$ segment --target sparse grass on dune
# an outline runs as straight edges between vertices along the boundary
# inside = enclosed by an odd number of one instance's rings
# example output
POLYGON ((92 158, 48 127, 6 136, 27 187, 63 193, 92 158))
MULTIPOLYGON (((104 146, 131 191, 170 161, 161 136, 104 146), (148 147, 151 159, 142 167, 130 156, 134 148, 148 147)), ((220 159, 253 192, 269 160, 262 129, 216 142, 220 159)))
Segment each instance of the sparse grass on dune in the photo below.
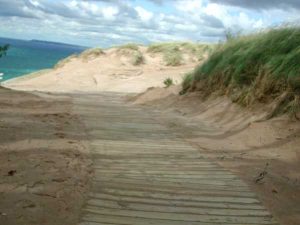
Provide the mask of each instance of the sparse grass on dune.
POLYGON ((86 50, 79 55, 79 57, 83 59, 83 60, 87 60, 93 58, 95 58, 101 55, 105 54, 103 50, 100 48, 94 48, 86 50))
POLYGON ((163 55, 164 60, 168 66, 177 66, 181 64, 183 59, 183 54, 186 53, 195 56, 197 59, 199 61, 203 59, 205 53, 209 53, 213 50, 213 45, 203 44, 194 43, 190 42, 171 42, 169 43, 159 43, 150 45, 147 50, 148 53, 162 53, 163 55))
POLYGON ((120 50, 125 49, 137 51, 139 50, 139 46, 137 44, 131 43, 129 43, 124 45, 118 46, 118 49, 122 49, 120 50))
POLYGON ((163 58, 167 66, 178 66, 182 64, 183 57, 181 51, 180 52, 179 48, 176 47, 164 53, 163 58))
POLYGON ((205 93, 209 94, 216 91, 221 91, 221 93, 230 95, 234 101, 244 105, 250 105, 256 102, 267 102, 276 98, 280 99, 278 106, 273 110, 277 113, 295 110, 299 104, 300 86, 300 27, 283 27, 254 34, 235 38, 218 47, 204 64, 195 69, 194 73, 194 89, 202 90, 205 93))
POLYGON ((84 51, 78 55, 74 54, 66 58, 59 61, 54 67, 56 69, 61 68, 63 67, 74 59, 77 58, 79 58, 85 61, 89 61, 87 60, 92 59, 104 54, 105 54, 103 50, 100 48, 92 48, 84 51))
POLYGON ((145 59, 142 53, 139 49, 139 45, 137 44, 131 43, 127 43, 129 44, 122 45, 117 47, 117 52, 118 50, 119 54, 129 56, 127 57, 131 57, 131 61, 132 65, 137 66, 142 64, 145 63, 145 59))
MULTIPOLYGON (((117 53, 117 57, 127 57, 134 66, 138 66, 145 63, 145 60, 147 53, 159 53, 163 56, 164 63, 168 66, 181 66, 184 62, 184 54, 188 54, 191 58, 191 61, 195 62, 195 58, 199 61, 205 58, 205 55, 211 51, 215 45, 201 44, 189 42, 172 42, 170 43, 162 43, 154 44, 149 46, 146 53, 144 54, 143 48, 140 48, 142 45, 131 43, 126 44, 114 47, 112 47, 113 51, 117 53)), ((86 50, 78 55, 73 55, 64 59, 60 61, 56 64, 55 69, 64 67, 68 63, 73 59, 77 57, 85 62, 106 54, 101 48, 92 48, 86 50)))
POLYGON ((182 53, 179 48, 179 44, 177 43, 160 43, 158 44, 154 44, 149 46, 147 50, 147 52, 152 53, 161 53, 163 54, 163 58, 167 66, 177 66, 181 64, 182 62, 182 53))
POLYGON ((140 51, 136 51, 133 55, 132 64, 136 66, 139 65, 143 64, 145 61, 145 59, 143 55, 140 51))

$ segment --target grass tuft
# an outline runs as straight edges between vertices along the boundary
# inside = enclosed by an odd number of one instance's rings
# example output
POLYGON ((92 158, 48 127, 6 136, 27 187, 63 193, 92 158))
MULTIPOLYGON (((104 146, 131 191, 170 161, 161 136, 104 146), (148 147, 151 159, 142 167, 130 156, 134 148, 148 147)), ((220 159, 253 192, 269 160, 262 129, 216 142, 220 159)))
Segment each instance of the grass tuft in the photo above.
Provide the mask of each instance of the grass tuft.
POLYGON ((167 66, 178 66, 182 64, 182 60, 183 60, 182 54, 179 49, 180 48, 174 47, 176 48, 171 49, 167 52, 164 54, 163 58, 167 66))
POLYGON ((101 55, 105 54, 103 50, 100 48, 94 48, 86 50, 79 55, 79 58, 83 59, 84 61, 88 61, 87 60, 95 58, 101 55))
POLYGON ((173 79, 170 78, 166 78, 163 83, 164 83, 165 87, 166 88, 171 87, 169 86, 174 85, 174 83, 173 79))
POLYGON ((182 94, 186 93, 186 92, 191 86, 194 80, 194 76, 193 72, 190 72, 184 75, 186 76, 183 77, 182 86, 182 91, 179 93, 182 94))
POLYGON ((145 61, 143 54, 139 51, 136 51, 133 56, 132 63, 132 64, 136 66, 139 65, 143 64, 145 61))

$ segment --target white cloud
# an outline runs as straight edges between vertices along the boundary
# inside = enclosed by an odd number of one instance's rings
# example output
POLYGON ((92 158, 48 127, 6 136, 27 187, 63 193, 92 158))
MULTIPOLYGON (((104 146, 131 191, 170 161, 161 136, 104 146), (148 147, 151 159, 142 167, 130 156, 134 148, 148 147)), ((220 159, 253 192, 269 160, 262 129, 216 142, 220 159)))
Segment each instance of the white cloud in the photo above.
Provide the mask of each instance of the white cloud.
POLYGON ((115 19, 117 14, 118 14, 119 10, 117 7, 109 6, 107 7, 105 7, 101 9, 102 14, 103 14, 104 19, 110 20, 114 20, 115 19))
POLYGON ((36 6, 36 7, 40 5, 38 1, 36 0, 29 0, 29 1, 32 5, 36 6))
POLYGON ((203 5, 203 1, 201 0, 185 0, 183 1, 179 1, 175 3, 175 7, 180 11, 189 12, 195 12, 201 10, 203 5))
POLYGON ((210 3, 205 7, 204 11, 209 15, 211 15, 223 21, 225 28, 230 29, 235 29, 238 31, 245 31, 247 32, 262 28, 263 27, 265 23, 262 17, 253 18, 248 14, 251 13, 247 10, 242 11, 236 7, 229 6, 225 6, 218 4, 214 3, 210 3))
MULTIPOLYGON (((124 42, 141 42, 185 40, 204 41, 217 41, 224 37, 224 29, 229 28, 239 30, 251 31, 285 21, 295 21, 300 18, 299 10, 290 8, 265 8, 259 11, 253 8, 253 4, 248 8, 242 6, 247 5, 245 0, 237 6, 232 4, 223 5, 221 0, 149 0, 158 4, 150 6, 143 1, 131 0, 63 0, 59 1, 49 0, 0 0, 0 24, 2 35, 6 36, 33 39, 42 39, 75 43, 85 45, 107 46, 124 42)), ((224 0, 230 2, 233 0, 224 0)))
POLYGON ((153 13, 139 6, 135 7, 135 9, 137 12, 139 16, 142 21, 147 22, 153 18, 153 13))

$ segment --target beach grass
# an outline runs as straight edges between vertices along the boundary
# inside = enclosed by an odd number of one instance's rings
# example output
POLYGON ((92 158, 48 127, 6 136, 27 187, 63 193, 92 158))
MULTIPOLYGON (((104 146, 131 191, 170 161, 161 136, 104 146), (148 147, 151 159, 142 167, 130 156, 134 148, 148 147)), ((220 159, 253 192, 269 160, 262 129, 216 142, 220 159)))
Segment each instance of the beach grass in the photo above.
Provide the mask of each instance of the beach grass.
POLYGON ((167 88, 175 84, 174 83, 174 82, 172 78, 166 78, 163 82, 165 86, 165 88, 167 88))
POLYGON ((125 44, 117 47, 120 49, 124 49, 138 51, 139 50, 139 46, 137 44, 133 43, 129 43, 125 44))
POLYGON ((292 102, 297 102, 300 94, 300 27, 287 26, 263 31, 254 34, 232 38, 215 49, 207 61, 202 65, 196 68, 193 73, 194 85, 189 85, 208 94, 217 91, 221 93, 230 95, 234 101, 246 106, 258 102, 264 102, 281 97, 285 98, 282 102, 281 107, 282 111, 290 111, 296 108, 292 102))
POLYGON ((88 49, 83 52, 79 55, 80 58, 86 61, 87 60, 98 57, 99 56, 105 54, 103 50, 100 48, 91 48, 93 49, 88 49))
POLYGON ((164 53, 163 58, 167 66, 178 66, 182 64, 182 62, 183 58, 182 53, 179 49, 180 48, 175 47, 164 53))
POLYGON ((181 93, 185 93, 187 89, 188 90, 190 88, 194 80, 194 76, 193 72, 189 72, 188 74, 187 72, 183 78, 182 83, 182 89, 181 93))
POLYGON ((189 42, 171 42, 167 43, 158 43, 150 45, 147 50, 148 53, 161 53, 163 54, 163 58, 167 66, 177 66, 181 64, 182 64, 183 58, 183 54, 188 54, 196 57, 197 61, 200 61, 204 59, 204 55, 207 53, 208 54, 213 50, 214 46, 215 45, 189 42))
POLYGON ((145 61, 145 59, 143 55, 140 51, 136 51, 133 55, 132 64, 136 66, 139 65, 143 64, 145 61))

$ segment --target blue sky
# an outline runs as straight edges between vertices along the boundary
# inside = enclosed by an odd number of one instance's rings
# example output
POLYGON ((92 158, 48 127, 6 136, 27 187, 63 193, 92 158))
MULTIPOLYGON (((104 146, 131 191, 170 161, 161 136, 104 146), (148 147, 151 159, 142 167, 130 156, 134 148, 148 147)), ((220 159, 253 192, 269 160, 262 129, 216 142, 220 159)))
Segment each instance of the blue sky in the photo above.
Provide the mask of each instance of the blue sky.
POLYGON ((52 0, 0 0, 0 36, 24 39, 36 39, 54 41, 89 46, 105 47, 132 42, 136 42, 146 44, 154 42, 175 41, 183 40, 188 41, 215 42, 223 39, 225 31, 229 29, 235 32, 242 32, 247 33, 284 23, 300 23, 300 0, 294 0, 177 0, 52 0))

